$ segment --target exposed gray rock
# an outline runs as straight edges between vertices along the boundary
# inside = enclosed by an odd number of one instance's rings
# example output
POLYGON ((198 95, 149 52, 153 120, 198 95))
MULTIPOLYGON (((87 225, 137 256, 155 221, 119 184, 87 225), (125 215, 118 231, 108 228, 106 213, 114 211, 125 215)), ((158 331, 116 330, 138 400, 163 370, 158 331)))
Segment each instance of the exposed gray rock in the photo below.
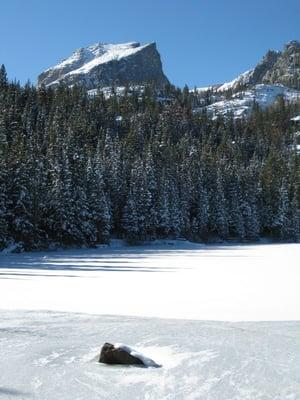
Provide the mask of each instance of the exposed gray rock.
POLYGON ((55 66, 43 72, 38 78, 38 84, 47 86, 56 85, 63 82, 70 86, 77 84, 82 84, 89 90, 108 86, 141 85, 148 83, 154 83, 158 88, 170 83, 163 72, 160 56, 155 43, 140 45, 140 43, 133 42, 124 44, 98 44, 77 50, 71 56, 55 66))
POLYGON ((272 66, 272 67, 268 69, 262 79, 262 83, 270 83, 272 84, 277 83, 293 88, 300 90, 300 41, 292 41, 286 44, 283 51, 272 66))
POLYGON ((256 67, 255 67, 251 76, 249 80, 248 85, 254 85, 261 84, 263 81, 266 74, 274 65, 280 56, 280 52, 271 50, 269 50, 263 58, 260 63, 258 63, 256 67))

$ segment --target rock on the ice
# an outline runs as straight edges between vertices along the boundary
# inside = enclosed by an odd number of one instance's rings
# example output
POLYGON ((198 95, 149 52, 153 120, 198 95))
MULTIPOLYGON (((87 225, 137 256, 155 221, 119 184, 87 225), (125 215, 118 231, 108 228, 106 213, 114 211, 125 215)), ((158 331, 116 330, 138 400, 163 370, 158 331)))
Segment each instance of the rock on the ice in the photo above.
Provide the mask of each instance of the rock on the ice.
POLYGON ((149 367, 161 367, 156 362, 131 348, 131 347, 121 344, 117 344, 105 343, 101 350, 99 361, 100 363, 111 364, 134 365, 149 367))

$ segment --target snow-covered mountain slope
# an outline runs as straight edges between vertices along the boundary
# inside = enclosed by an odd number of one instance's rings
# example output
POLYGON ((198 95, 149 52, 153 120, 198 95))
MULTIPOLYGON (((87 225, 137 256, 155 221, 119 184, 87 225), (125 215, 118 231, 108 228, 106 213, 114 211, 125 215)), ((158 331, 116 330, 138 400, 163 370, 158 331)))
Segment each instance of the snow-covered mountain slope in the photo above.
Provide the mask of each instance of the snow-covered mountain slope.
POLYGON ((236 78, 229 82, 227 82, 218 87, 217 91, 220 92, 226 91, 231 89, 232 90, 236 90, 239 86, 243 85, 243 86, 248 84, 250 80, 254 73, 254 70, 250 70, 243 73, 236 78))
POLYGON ((260 84, 255 86, 251 89, 233 94, 230 99, 223 99, 214 103, 207 107, 207 111, 215 116, 220 115, 225 115, 229 113, 233 113, 234 117, 238 118, 240 117, 249 115, 253 107, 254 103, 256 103, 263 109, 264 109, 270 106, 281 96, 287 101, 292 102, 300 101, 300 91, 298 90, 288 88, 282 85, 272 85, 260 84))
POLYGON ((102 93, 106 99, 107 99, 114 95, 115 94, 119 97, 125 96, 125 93, 129 94, 129 95, 133 93, 139 93, 141 96, 145 89, 145 85, 131 85, 129 86, 118 86, 114 87, 108 86, 102 87, 95 89, 88 90, 87 92, 90 97, 92 97, 102 93))
POLYGON ((276 62, 280 57, 281 53, 273 50, 269 50, 260 62, 256 66, 256 67, 241 74, 237 77, 231 81, 224 84, 218 87, 218 92, 222 92, 230 90, 234 92, 239 91, 242 89, 248 89, 258 84, 265 83, 265 76, 267 72, 271 70, 276 62))
POLYGON ((135 42, 121 44, 108 44, 98 43, 94 45, 76 50, 71 56, 54 66, 48 69, 41 74, 38 79, 39 85, 44 84, 47 86, 54 85, 63 82, 71 86, 77 83, 86 85, 88 89, 93 89, 105 86, 132 84, 140 84, 153 82, 160 86, 169 82, 162 70, 162 66, 160 56, 156 48, 156 43, 142 44, 135 42))
MULTIPOLYGON (((210 91, 210 105, 206 107, 207 111, 214 116, 219 115, 225 115, 231 111, 236 118, 250 114, 255 101, 261 108, 266 108, 270 106, 281 96, 287 101, 292 102, 296 102, 300 101, 300 41, 291 41, 285 45, 282 52, 279 51, 269 50, 260 62, 252 69, 241 74, 231 81, 220 85, 212 85, 207 88, 206 92, 210 91)), ((205 94, 205 90, 200 88, 195 92, 205 94)), ((194 110, 196 112, 203 109, 203 106, 194 110)))
POLYGON ((235 91, 240 91, 243 87, 248 89, 258 84, 280 84, 295 89, 300 90, 300 41, 291 41, 285 45, 282 52, 271 50, 269 50, 260 62, 252 69, 241 74, 236 78, 230 82, 225 83, 217 88, 219 92, 230 90, 235 91))

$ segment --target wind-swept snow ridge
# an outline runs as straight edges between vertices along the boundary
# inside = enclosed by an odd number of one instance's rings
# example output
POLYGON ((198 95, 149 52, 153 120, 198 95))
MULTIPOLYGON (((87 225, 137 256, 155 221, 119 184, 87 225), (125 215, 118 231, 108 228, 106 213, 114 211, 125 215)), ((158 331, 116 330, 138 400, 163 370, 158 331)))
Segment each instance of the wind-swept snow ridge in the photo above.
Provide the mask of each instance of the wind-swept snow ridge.
POLYGON ((141 46, 136 42, 129 42, 131 43, 117 44, 104 44, 100 43, 84 48, 77 50, 68 58, 62 61, 62 62, 47 70, 48 72, 52 69, 58 69, 66 67, 70 67, 75 68, 68 74, 74 74, 87 73, 93 68, 98 65, 114 60, 118 60, 124 57, 127 57, 138 52, 142 50, 150 44, 148 44, 141 46), (78 64, 80 65, 78 68, 78 64))

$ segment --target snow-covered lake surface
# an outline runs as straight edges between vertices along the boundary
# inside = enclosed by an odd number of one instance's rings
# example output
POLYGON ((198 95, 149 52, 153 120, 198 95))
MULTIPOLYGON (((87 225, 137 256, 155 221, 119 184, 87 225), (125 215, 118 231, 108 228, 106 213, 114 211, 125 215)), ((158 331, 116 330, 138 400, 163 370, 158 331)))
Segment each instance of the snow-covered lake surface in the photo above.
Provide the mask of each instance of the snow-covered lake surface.
POLYGON ((149 319, 131 317, 99 316, 48 312, 2 311, 0 323, 0 399, 8 400, 145 400, 298 400, 300 396, 300 322, 291 322, 232 323, 149 319), (102 365, 97 362, 102 344, 108 340, 115 342, 122 340, 162 364, 162 368, 144 368, 102 365))
POLYGON ((155 246, 100 248, 37 253, 0 255, 0 309, 47 310, 90 313, 94 314, 123 315, 150 317, 232 321, 283 320, 300 320, 300 244, 286 244, 231 246, 204 246, 179 241, 155 246))
POLYGON ((0 400, 12 400, 192 400, 300 400, 300 279, 299 267, 300 246, 296 244, 239 246, 204 246, 182 242, 171 242, 154 246, 100 248, 37 253, 0 255, 0 400), (143 368, 101 365, 97 362, 101 347, 106 341, 125 343, 160 364, 162 368, 143 368))

